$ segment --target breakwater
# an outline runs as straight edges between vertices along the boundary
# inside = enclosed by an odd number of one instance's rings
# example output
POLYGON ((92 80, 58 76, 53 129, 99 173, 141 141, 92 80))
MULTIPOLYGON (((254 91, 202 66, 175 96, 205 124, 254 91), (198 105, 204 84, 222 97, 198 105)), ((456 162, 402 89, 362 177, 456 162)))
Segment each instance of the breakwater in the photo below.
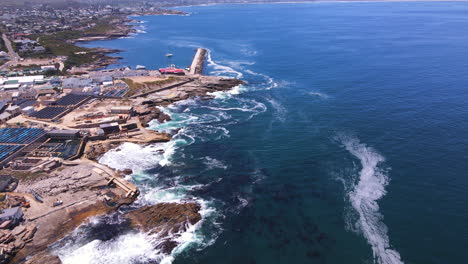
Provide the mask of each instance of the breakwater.
POLYGON ((198 48, 195 54, 194 58, 190 67, 190 74, 201 74, 203 73, 203 69, 205 58, 206 58, 207 50, 202 48, 198 48))

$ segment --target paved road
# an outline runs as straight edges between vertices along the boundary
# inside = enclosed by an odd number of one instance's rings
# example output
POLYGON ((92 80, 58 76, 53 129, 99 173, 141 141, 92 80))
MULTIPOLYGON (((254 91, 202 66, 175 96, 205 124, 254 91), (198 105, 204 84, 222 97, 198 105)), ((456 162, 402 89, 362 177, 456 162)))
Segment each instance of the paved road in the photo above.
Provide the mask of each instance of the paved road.
POLYGON ((8 50, 9 58, 10 56, 10 61, 7 62, 1 66, 0 65, 0 70, 1 70, 5 69, 21 60, 21 58, 14 50, 12 46, 10 41, 5 34, 2 34, 2 37, 5 44, 8 50))
POLYGON ((10 41, 4 33, 2 36, 2 37, 6 46, 7 47, 10 58, 11 61, 16 62, 20 61, 21 57, 15 52, 12 46, 10 41))

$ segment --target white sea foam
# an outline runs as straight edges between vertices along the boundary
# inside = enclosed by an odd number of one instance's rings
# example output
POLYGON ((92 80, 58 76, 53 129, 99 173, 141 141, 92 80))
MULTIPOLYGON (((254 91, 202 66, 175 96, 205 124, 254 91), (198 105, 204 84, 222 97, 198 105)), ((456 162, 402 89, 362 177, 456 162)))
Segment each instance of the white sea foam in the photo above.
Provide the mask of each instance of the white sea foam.
POLYGON ((64 264, 71 264, 94 263, 99 264, 110 263, 129 264, 137 262, 158 262, 164 259, 166 257, 157 250, 155 250, 152 242, 154 238, 150 237, 143 233, 128 233, 107 241, 94 240, 84 245, 67 245, 59 249, 54 253, 58 255, 64 264))
POLYGON ((399 264, 403 263, 398 252, 390 248, 390 244, 386 226, 383 222, 383 216, 379 211, 379 206, 377 202, 380 199, 386 194, 385 188, 389 181, 386 171, 379 167, 384 161, 384 157, 382 156, 372 148, 360 143, 358 139, 340 135, 339 139, 347 150, 354 156, 359 159, 362 167, 359 173, 359 177, 356 183, 352 184, 348 193, 348 197, 352 206, 359 216, 357 222, 354 227, 361 232, 371 246, 375 261, 381 264, 399 264))
POLYGON ((212 169, 216 169, 218 168, 226 170, 228 167, 221 161, 214 158, 212 158, 207 156, 202 159, 204 159, 204 163, 207 167, 207 168, 211 170, 212 169))
POLYGON ((211 95, 215 97, 215 99, 220 99, 222 100, 231 98, 235 95, 238 95, 246 91, 247 91, 247 89, 246 87, 242 85, 238 85, 227 91, 223 91, 209 92, 208 95, 211 95))
POLYGON ((212 51, 208 50, 207 55, 207 59, 208 65, 212 67, 215 70, 210 73, 212 74, 220 76, 224 76, 231 77, 233 76, 239 79, 243 77, 243 75, 241 72, 237 71, 231 67, 224 65, 219 64, 215 62, 212 58, 211 52, 212 51))
MULTIPOLYGON (((202 206, 199 212, 203 219, 194 225, 187 223, 185 232, 171 233, 163 237, 159 234, 149 235, 142 232, 133 232, 120 235, 108 241, 94 240, 85 244, 81 244, 69 243, 54 251, 60 258, 64 264, 70 264, 93 263, 99 264, 110 263, 129 264, 136 263, 165 263, 170 264, 174 260, 176 255, 191 247, 201 249, 214 243, 221 230, 216 222, 216 211, 209 203, 198 198, 196 201, 202 206), (171 239, 179 243, 170 254, 164 254, 154 247, 167 239, 171 239), (205 236, 201 233, 200 227, 209 217, 217 229, 209 236, 205 236)), ((73 236, 80 236, 80 232, 75 232, 73 236)))
POLYGON ((281 105, 278 101, 272 98, 268 98, 267 101, 268 101, 275 111, 275 116, 280 122, 284 122, 286 121, 286 117, 287 111, 285 107, 281 105))
POLYGON ((120 170, 127 169, 131 169, 135 171, 139 171, 151 168, 165 158, 162 152, 164 151, 164 155, 168 151, 170 151, 171 145, 167 143, 157 143, 146 146, 142 146, 137 144, 126 142, 121 145, 115 149, 113 149, 104 154, 99 160, 100 163, 107 165, 112 168, 120 170))
POLYGON ((236 99, 238 106, 236 107, 223 107, 207 106, 203 106, 201 107, 217 111, 234 111, 249 112, 253 113, 246 119, 248 120, 257 115, 266 111, 267 109, 266 105, 253 99, 237 98, 236 99))
POLYGON ((267 90, 275 88, 277 88, 279 85, 273 78, 267 75, 262 73, 258 73, 248 69, 244 71, 246 72, 246 73, 251 75, 258 76, 265 79, 266 81, 265 87, 262 87, 262 89, 267 89, 267 90))

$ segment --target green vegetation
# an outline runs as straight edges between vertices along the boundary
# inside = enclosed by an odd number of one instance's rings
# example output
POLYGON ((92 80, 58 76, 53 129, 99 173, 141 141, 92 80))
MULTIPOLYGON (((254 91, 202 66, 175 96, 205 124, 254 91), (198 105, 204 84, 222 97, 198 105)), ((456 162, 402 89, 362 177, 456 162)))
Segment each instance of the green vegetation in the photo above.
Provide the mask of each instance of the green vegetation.
POLYGON ((173 82, 179 78, 172 76, 168 77, 168 78, 155 81, 151 82, 142 82, 144 83, 135 82, 131 79, 126 79, 128 78, 122 79, 127 85, 128 85, 129 89, 125 96, 127 97, 132 96, 138 93, 144 92, 149 89, 162 86, 173 82))
MULTIPOLYGON (((4 42, 3 38, 0 37, 0 51, 4 51, 7 52, 7 48, 4 42)), ((0 33, 1 35, 1 31, 0 33)))
POLYGON ((51 35, 33 36, 29 36, 38 41, 46 50, 45 54, 56 56, 67 56, 68 58, 65 64, 66 68, 70 68, 74 66, 79 66, 84 64, 93 62, 97 52, 91 49, 76 46, 69 41, 73 39, 79 38, 78 31, 64 31, 51 35))
POLYGON ((5 174, 8 174, 12 176, 21 181, 35 180, 36 179, 46 176, 46 174, 42 172, 38 172, 30 173, 32 172, 14 171, 9 171, 9 172, 5 174))
POLYGON ((36 57, 65 56, 69 57, 65 63, 65 68, 69 69, 74 66, 79 66, 91 63, 97 59, 106 56, 95 49, 80 47, 72 43, 74 40, 85 37, 104 35, 115 27, 110 22, 118 17, 114 17, 112 18, 108 18, 101 21, 96 21, 96 26, 83 31, 71 30, 59 32, 49 35, 30 35, 29 38, 37 40, 47 51, 43 53, 34 55, 36 57))

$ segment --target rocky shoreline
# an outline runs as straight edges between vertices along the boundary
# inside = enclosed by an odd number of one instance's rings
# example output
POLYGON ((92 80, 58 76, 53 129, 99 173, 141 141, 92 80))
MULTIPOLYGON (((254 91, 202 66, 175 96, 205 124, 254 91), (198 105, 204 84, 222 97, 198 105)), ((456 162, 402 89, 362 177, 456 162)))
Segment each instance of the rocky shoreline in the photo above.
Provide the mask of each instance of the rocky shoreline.
MULTIPOLYGON (((0 259, 0 263, 28 263, 32 264, 47 263, 62 263, 58 258, 48 251, 50 246, 65 237, 93 216, 104 215, 117 211, 121 206, 130 205, 135 201, 136 197, 127 197, 124 190, 115 185, 109 185, 109 179, 117 177, 125 181, 123 176, 134 173, 130 170, 117 171, 96 162, 104 154, 110 150, 117 148, 124 142, 133 142, 139 144, 146 144, 154 142, 166 142, 171 140, 171 134, 145 130, 143 139, 116 139, 93 142, 87 145, 84 151, 84 157, 79 160, 71 162, 66 162, 59 168, 49 173, 40 174, 28 180, 21 180, 14 195, 20 196, 31 202, 31 208, 24 208, 25 225, 18 226, 12 233, 17 235, 0 237, 0 248, 5 247, 4 261, 0 259), (29 193, 32 188, 45 196, 44 203, 37 202, 29 193), (51 205, 58 200, 63 201, 63 205, 56 209, 51 205), (19 228, 29 231, 17 230, 19 228), (33 235, 33 239, 28 238, 33 235)), ((127 213, 123 216, 130 222, 130 227, 152 236, 156 236, 158 243, 154 245, 155 249, 169 255, 177 245, 176 237, 186 231, 189 225, 194 225, 201 220, 200 210, 201 206, 192 200, 184 203, 162 203, 138 208, 127 213)), ((203 100, 215 98, 212 93, 220 91, 226 91, 244 83, 243 81, 212 76, 191 76, 192 81, 188 83, 182 81, 183 85, 177 86, 141 97, 130 99, 135 110, 134 115, 139 120, 142 127, 147 127, 151 121, 156 120, 161 123, 170 121, 171 117, 159 109, 173 103, 191 98, 198 98, 203 100)), ((183 80, 188 77, 174 77, 183 80)))
MULTIPOLYGON (((137 189, 132 183, 126 181, 124 177, 133 173, 130 169, 117 171, 97 162, 102 155, 126 142, 132 142, 138 144, 147 144, 157 142, 168 142, 177 131, 162 133, 146 129, 154 119, 161 123, 170 121, 171 117, 159 109, 176 102, 194 98, 205 100, 214 99, 214 92, 227 91, 245 82, 239 80, 212 76, 192 75, 174 77, 175 86, 171 83, 166 88, 149 82, 143 85, 142 95, 124 99, 131 102, 133 113, 142 132, 139 138, 119 138, 92 142, 86 145, 82 158, 73 162, 63 161, 60 167, 47 173, 41 173, 20 181, 15 193, 8 193, 9 197, 30 202, 30 206, 23 208, 25 222, 7 234, 0 233, 0 263, 58 264, 62 261, 50 251, 50 246, 61 240, 74 230, 88 221, 90 217, 113 213, 123 206, 131 205, 137 197, 131 196, 116 184, 113 180, 137 189), (30 194, 30 190, 35 190, 46 197, 43 202, 39 202, 30 194), (60 201, 64 204, 55 208, 56 201, 60 201)), ((182 203, 161 203, 142 207, 127 212, 123 216, 129 223, 129 227, 152 236, 156 236, 158 241, 153 248, 169 255, 177 245, 176 238, 186 231, 189 226, 197 224, 202 218, 200 214, 201 205, 193 201, 187 201, 182 203)), ((128 17, 121 21, 122 25, 111 32, 74 40, 74 42, 110 39, 123 37, 136 32, 134 26, 128 22, 136 22, 128 17)), ((96 70, 118 62, 119 58, 106 55, 119 51, 101 48, 96 49, 100 55, 92 64, 87 66, 86 71, 96 70)), ((135 15, 162 15, 141 13, 135 15)), ((181 15, 186 14, 178 12, 169 14, 181 15)))

